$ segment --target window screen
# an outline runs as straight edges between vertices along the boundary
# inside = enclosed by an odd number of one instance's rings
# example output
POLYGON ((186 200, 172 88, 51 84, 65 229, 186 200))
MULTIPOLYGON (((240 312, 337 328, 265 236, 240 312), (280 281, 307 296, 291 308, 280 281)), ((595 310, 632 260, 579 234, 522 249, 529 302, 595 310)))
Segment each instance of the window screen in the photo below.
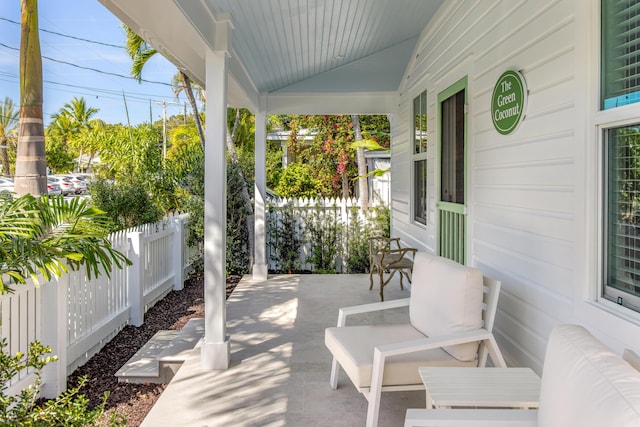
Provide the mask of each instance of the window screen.
POLYGON ((638 125, 608 129, 604 131, 606 150, 605 162, 606 176, 604 214, 605 224, 604 297, 626 306, 640 309, 640 124, 638 125))
POLYGON ((427 224, 427 151, 428 147, 427 134, 427 94, 425 90, 419 96, 414 99, 413 107, 414 117, 414 142, 413 165, 414 190, 413 199, 413 217, 414 221, 425 225, 427 224))
POLYGON ((601 74, 602 82, 602 108, 607 109, 629 104, 640 101, 640 0, 602 0, 602 70, 601 74))

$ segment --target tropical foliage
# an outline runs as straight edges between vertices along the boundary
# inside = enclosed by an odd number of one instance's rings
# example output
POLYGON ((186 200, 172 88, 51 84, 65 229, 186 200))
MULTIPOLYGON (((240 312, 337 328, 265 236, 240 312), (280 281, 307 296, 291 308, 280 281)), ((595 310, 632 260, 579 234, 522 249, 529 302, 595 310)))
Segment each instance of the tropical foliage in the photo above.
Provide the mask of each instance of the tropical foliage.
POLYGON ((17 128, 19 113, 11 98, 5 97, 4 102, 0 106, 0 159, 2 163, 2 174, 6 175, 10 175, 11 173, 9 153, 9 146, 11 145, 15 147, 14 134, 17 128))
POLYGON ((82 378, 78 386, 70 389, 60 395, 55 399, 44 401, 39 401, 39 390, 42 383, 42 369, 48 364, 57 361, 56 356, 48 356, 51 352, 51 348, 44 346, 38 342, 31 343, 27 354, 18 353, 12 356, 5 352, 7 345, 4 338, 0 342, 0 425, 10 427, 35 427, 58 426, 79 427, 100 425, 109 426, 123 426, 127 424, 123 416, 114 411, 110 415, 108 419, 104 419, 105 405, 109 394, 105 393, 101 404, 91 410, 89 406, 89 400, 78 392, 87 383, 87 377, 82 378), (16 395, 5 394, 8 384, 15 376, 24 371, 33 372, 35 379, 34 383, 16 395))
POLYGON ((93 205, 105 212, 111 221, 112 226, 112 230, 118 230, 127 229, 139 225, 156 222, 162 218, 163 212, 154 204, 149 195, 140 184, 122 183, 105 180, 99 180, 92 183, 89 189, 93 205))
POLYGON ((53 173, 64 173, 76 169, 81 171, 90 165, 92 159, 95 155, 104 137, 100 132, 104 133, 105 124, 100 120, 92 120, 93 116, 98 113, 98 109, 88 106, 84 98, 75 98, 66 104, 56 113, 52 115, 52 121, 46 130, 46 143, 47 165, 53 173), (90 159, 87 165, 81 165, 84 154, 88 154, 90 159))
POLYGON ((84 267, 88 278, 104 274, 109 276, 114 266, 119 268, 129 262, 123 254, 113 249, 107 237, 110 227, 109 221, 102 211, 94 207, 85 199, 76 198, 67 202, 62 196, 37 198, 30 195, 25 195, 16 199, 8 198, 0 202, 0 294, 12 291, 12 286, 18 283, 24 283, 29 277, 37 284, 42 276, 46 282, 54 276, 60 276, 70 270, 74 271, 84 267))
MULTIPOLYGON (((389 122, 386 116, 321 115, 323 116, 295 116, 281 117, 279 123, 284 130, 290 130, 290 136, 286 146, 291 163, 283 169, 268 162, 270 173, 267 183, 281 195, 287 197, 341 197, 345 198, 354 196, 358 176, 364 175, 358 170, 357 151, 353 148, 364 147, 360 145, 354 145, 357 136, 354 130, 354 121, 358 124, 361 131, 361 136, 365 141, 376 142, 383 147, 389 147, 389 122), (301 136, 302 129, 315 135, 313 141, 309 143, 301 136)), ((279 147, 270 147, 269 160, 277 162, 277 154, 281 152, 279 147)))

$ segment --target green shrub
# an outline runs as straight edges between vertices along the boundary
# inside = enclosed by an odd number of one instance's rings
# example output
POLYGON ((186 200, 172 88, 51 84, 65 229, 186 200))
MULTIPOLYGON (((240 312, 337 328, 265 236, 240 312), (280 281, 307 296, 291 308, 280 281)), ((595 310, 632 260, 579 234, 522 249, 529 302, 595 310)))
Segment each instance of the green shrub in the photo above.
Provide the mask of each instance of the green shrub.
POLYGON ((311 166, 305 163, 293 163, 283 170, 279 178, 275 191, 283 197, 314 198, 318 195, 318 190, 316 186, 315 173, 311 166))
POLYGON ((93 204, 107 214, 113 222, 115 227, 113 231, 118 230, 125 229, 139 225, 156 222, 162 218, 163 212, 154 204, 149 195, 142 186, 134 183, 128 184, 113 183, 105 180, 101 180, 90 184, 89 189, 93 204))
POLYGON ((351 219, 347 227, 347 234, 346 253, 345 260, 347 273, 364 273, 368 271, 369 265, 369 246, 368 239, 372 236, 358 214, 360 210, 357 206, 351 209, 351 219))
POLYGON ((51 348, 43 346, 38 342, 31 343, 27 354, 17 353, 13 356, 5 353, 6 339, 1 339, 0 344, 0 425, 10 427, 42 427, 55 426, 76 427, 93 426, 97 424, 111 426, 123 426, 127 424, 123 415, 113 411, 105 420, 105 405, 109 393, 105 393, 101 404, 91 410, 89 406, 89 400, 78 391, 88 382, 86 378, 81 379, 79 385, 66 391, 53 400, 37 400, 42 382, 41 373, 44 366, 57 360, 57 357, 45 356, 51 353, 51 348), (11 379, 16 375, 25 370, 32 371, 35 377, 33 384, 25 388, 18 395, 10 395, 6 393, 11 379))
POLYGON ((390 237, 390 212, 389 208, 383 206, 369 209, 363 214, 367 220, 363 222, 361 218, 358 214, 359 208, 356 207, 352 208, 351 216, 351 220, 347 228, 347 239, 345 260, 347 273, 365 273, 369 271, 369 238, 376 236, 390 237))
POLYGON ((308 260, 313 264, 313 270, 315 273, 328 274, 336 272, 336 258, 339 253, 339 245, 340 241, 341 227, 336 221, 335 217, 319 207, 308 217, 305 233, 311 246, 311 255, 308 260))
POLYGON ((240 166, 228 161, 227 166, 227 216, 226 239, 226 252, 227 250, 226 264, 227 274, 242 275, 248 272, 249 264, 248 241, 249 237, 247 225, 247 216, 253 213, 248 211, 241 194, 242 188, 242 184, 236 170, 240 166))
POLYGON ((269 230, 271 241, 277 243, 271 245, 275 255, 275 260, 284 272, 291 274, 299 269, 299 252, 303 242, 300 239, 297 225, 297 221, 290 204, 281 209, 280 224, 276 224, 276 216, 272 215, 270 218, 269 230))

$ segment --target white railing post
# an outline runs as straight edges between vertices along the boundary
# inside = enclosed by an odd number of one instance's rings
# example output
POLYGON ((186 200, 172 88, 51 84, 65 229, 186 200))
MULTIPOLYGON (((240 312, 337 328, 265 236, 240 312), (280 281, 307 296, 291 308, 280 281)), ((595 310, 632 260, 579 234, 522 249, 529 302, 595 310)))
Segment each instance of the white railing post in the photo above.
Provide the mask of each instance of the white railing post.
POLYGON ((128 279, 128 291, 130 310, 130 323, 134 326, 141 326, 144 322, 144 256, 143 233, 138 231, 134 231, 127 234, 131 245, 129 257, 133 264, 129 266, 128 279))
POLYGON ((41 343, 52 348, 52 354, 58 357, 57 361, 46 366, 43 370, 43 385, 41 389, 41 395, 45 398, 54 398, 66 390, 67 380, 67 338, 68 322, 67 291, 69 280, 69 274, 65 274, 57 280, 54 279, 42 286, 41 325, 41 343))
POLYGON ((173 290, 182 290, 184 287, 184 263, 185 245, 183 221, 179 216, 175 216, 172 221, 173 223, 173 246, 172 250, 173 252, 172 256, 173 260, 174 280, 173 290))

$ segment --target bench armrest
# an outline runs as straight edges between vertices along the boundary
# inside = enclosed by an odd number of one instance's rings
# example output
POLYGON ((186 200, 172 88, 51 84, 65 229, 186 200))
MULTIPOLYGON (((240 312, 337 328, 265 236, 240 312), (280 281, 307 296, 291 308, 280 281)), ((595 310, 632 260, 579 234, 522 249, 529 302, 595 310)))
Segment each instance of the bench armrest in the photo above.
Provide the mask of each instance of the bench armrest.
POLYGON ((412 248, 406 247, 407 248, 392 249, 382 252, 381 251, 381 256, 380 261, 383 266, 391 267, 396 263, 401 261, 408 253, 412 253, 412 258, 415 257, 415 253, 418 251, 416 248, 412 248), (386 264, 385 263, 385 258, 391 257, 392 261, 386 264))
POLYGON ((388 357, 448 346, 480 341, 484 343, 495 367, 507 367, 506 363, 498 347, 493 334, 484 328, 474 330, 462 331, 443 336, 435 337, 426 337, 422 339, 374 347, 374 372, 377 368, 382 372, 384 365, 384 360, 388 357))
POLYGON ((404 298, 402 299, 398 299, 375 303, 352 306, 340 308, 337 325, 339 327, 344 327, 348 316, 352 315, 397 308, 409 306, 409 298, 404 298))

